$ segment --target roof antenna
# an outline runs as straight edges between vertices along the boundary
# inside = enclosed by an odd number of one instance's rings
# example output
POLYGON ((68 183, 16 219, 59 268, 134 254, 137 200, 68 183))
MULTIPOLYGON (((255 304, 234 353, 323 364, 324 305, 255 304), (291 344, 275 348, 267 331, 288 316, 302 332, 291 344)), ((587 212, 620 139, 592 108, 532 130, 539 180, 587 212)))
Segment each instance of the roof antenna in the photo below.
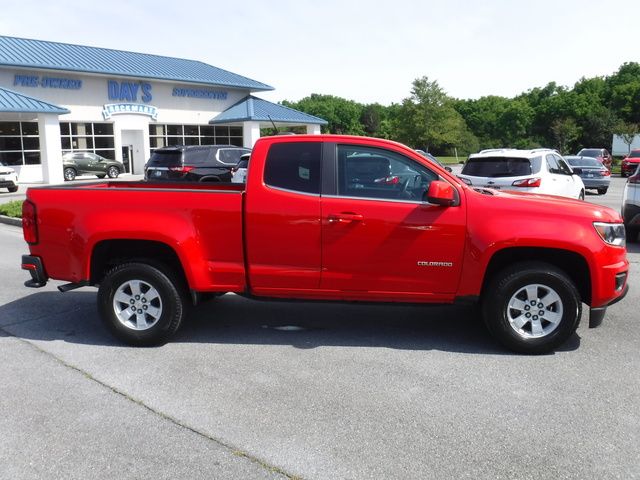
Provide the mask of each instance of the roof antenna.
POLYGON ((273 126, 274 130, 274 135, 278 135, 278 130, 273 120, 270 115, 267 115, 267 116, 271 122, 273 126))

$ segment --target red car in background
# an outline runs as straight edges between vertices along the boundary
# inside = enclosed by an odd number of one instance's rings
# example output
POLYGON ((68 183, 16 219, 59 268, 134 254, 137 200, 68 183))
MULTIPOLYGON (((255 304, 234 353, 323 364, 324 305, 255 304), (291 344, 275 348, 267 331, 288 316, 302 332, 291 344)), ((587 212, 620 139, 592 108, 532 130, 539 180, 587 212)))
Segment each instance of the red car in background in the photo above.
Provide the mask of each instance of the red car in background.
POLYGON ((583 157, 591 157, 596 158, 602 162, 605 167, 610 171, 612 166, 612 156, 606 149, 602 148, 583 148, 575 155, 583 157))
POLYGON ((634 174, 637 168, 640 163, 640 149, 636 149, 631 151, 626 158, 623 159, 621 165, 621 176, 626 177, 634 174))

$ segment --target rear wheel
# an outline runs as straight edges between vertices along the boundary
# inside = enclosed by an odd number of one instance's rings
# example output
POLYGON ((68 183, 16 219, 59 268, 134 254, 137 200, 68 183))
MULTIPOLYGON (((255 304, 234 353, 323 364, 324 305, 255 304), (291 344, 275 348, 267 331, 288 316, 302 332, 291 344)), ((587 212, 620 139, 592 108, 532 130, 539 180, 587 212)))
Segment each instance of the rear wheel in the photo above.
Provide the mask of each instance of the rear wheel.
POLYGON ((566 341, 577 329, 581 315, 581 301, 577 290, 572 280, 562 271, 552 265, 540 262, 522 262, 505 269, 493 277, 485 288, 483 296, 483 314, 486 325, 495 338, 506 347, 516 352, 530 354, 540 354, 552 351, 566 341))
POLYGON ((107 273, 100 285, 98 293, 98 307, 101 318, 109 330, 118 338, 128 344, 139 346, 147 346, 165 344, 179 328, 185 315, 185 304, 181 291, 180 283, 174 279, 170 272, 166 272, 156 266, 144 263, 125 263, 117 266, 107 273))
POLYGON ((597 190, 599 195, 603 195, 607 193, 608 189, 609 188, 601 188, 597 190))
POLYGON ((14 186, 12 187, 8 187, 8 191, 11 193, 14 193, 18 191, 18 186, 14 186))
POLYGON ((64 169, 63 174, 64 178, 66 181, 70 181, 74 180, 76 176, 76 172, 74 168, 68 167, 64 169))

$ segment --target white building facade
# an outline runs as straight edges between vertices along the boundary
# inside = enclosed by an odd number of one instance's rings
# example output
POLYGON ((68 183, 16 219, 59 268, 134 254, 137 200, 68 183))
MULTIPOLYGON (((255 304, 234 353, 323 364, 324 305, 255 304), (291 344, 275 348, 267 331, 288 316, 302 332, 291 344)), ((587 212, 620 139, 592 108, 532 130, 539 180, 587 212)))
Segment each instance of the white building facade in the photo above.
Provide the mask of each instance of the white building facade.
POLYGON ((308 133, 319 133, 324 120, 253 97, 252 92, 270 90, 271 86, 194 61, 79 46, 4 37, 0 37, 0 160, 18 171, 20 183, 57 183, 63 181, 62 155, 67 152, 88 151, 123 163, 125 172, 141 174, 153 149, 173 145, 203 145, 224 144, 251 147, 260 135, 260 127, 270 126, 272 120, 281 125, 305 125, 308 133), (232 116, 222 122, 214 120, 231 109, 235 112, 247 103, 251 106, 254 101, 266 106, 268 119, 254 112, 232 116), (24 61, 25 52, 32 52, 34 48, 40 48, 46 61, 36 55, 24 61), (63 52, 56 57, 49 52, 63 52))

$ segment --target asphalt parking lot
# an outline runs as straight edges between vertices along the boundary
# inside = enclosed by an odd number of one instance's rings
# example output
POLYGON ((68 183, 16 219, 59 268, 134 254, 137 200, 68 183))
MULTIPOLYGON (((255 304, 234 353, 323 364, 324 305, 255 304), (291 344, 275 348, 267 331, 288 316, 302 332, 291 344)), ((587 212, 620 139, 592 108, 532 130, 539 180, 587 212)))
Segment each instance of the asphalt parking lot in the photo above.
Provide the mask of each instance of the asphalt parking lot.
MULTIPOLYGON (((26 289, 19 261, 26 248, 19 228, 0 223, 0 478, 166 478, 441 479, 452 478, 531 479, 640 478, 640 333, 636 308, 640 301, 640 244, 628 245, 631 264, 630 291, 626 299, 610 308, 601 328, 588 330, 585 317, 575 336, 555 354, 535 357, 514 355, 498 347, 477 320, 474 308, 349 305, 250 301, 230 294, 196 308, 174 342, 158 348, 138 349, 117 344, 99 322, 95 305, 95 289, 85 288, 63 294, 56 291, 56 281, 39 290, 26 289)), ((588 194, 586 200, 620 209, 623 179, 615 178, 606 196, 588 194)))

